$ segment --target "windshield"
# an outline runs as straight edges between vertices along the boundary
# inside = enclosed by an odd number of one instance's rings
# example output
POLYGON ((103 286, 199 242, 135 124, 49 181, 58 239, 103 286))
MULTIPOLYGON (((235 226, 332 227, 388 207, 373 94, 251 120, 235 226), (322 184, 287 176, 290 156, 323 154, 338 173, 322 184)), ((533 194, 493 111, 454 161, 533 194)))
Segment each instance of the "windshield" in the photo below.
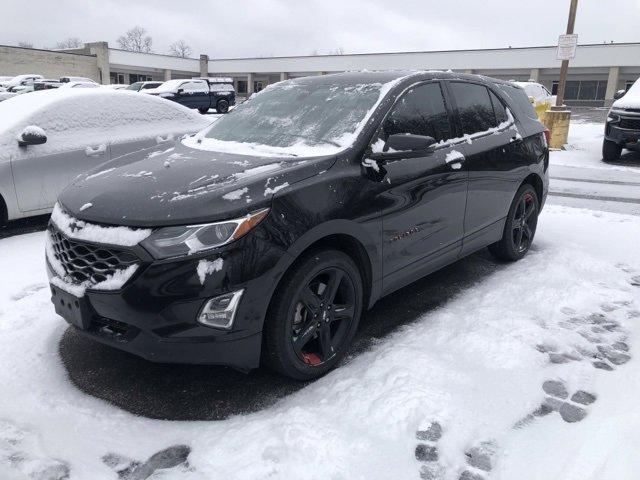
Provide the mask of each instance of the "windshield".
POLYGON ((139 90, 139 89, 142 84, 142 82, 136 82, 126 87, 126 89, 131 90, 139 90))
POLYGON ((206 138, 226 142, 235 142, 264 145, 270 147, 289 147, 302 144, 310 146, 322 144, 343 147, 353 142, 362 121, 366 119, 368 112, 376 105, 381 93, 382 84, 308 84, 291 81, 277 84, 264 90, 236 108, 232 113, 222 117, 206 133, 206 138))

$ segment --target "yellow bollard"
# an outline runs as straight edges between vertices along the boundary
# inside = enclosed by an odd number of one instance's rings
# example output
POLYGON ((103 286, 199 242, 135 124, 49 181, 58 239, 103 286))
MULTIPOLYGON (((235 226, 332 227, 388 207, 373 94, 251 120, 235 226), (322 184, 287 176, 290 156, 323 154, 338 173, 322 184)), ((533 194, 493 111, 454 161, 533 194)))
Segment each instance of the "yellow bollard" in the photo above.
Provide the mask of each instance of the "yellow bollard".
POLYGON ((552 109, 545 111, 540 121, 551 131, 550 139, 550 143, 549 147, 553 149, 563 149, 568 140, 569 127, 571 115, 571 111, 562 108, 562 107, 556 110, 554 106, 552 109))

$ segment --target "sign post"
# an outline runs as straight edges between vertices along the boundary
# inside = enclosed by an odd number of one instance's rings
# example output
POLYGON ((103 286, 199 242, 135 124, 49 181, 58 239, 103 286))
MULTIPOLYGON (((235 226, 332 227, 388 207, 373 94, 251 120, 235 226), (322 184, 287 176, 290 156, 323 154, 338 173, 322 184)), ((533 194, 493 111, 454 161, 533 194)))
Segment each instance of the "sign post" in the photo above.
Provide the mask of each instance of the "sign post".
POLYGON ((556 107, 562 107, 564 100, 567 73, 568 73, 569 60, 575 57, 575 53, 577 45, 577 35, 574 34, 574 30, 577 8, 578 4, 578 0, 571 0, 567 30, 566 35, 561 35, 559 39, 557 54, 558 59, 562 60, 559 83, 557 92, 556 107))

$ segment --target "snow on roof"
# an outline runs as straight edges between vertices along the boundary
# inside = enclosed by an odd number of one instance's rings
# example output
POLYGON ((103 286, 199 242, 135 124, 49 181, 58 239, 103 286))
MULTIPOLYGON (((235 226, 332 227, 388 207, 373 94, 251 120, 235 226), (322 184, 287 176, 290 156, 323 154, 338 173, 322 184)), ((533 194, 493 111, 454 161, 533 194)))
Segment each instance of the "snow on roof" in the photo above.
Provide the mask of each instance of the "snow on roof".
POLYGON ((612 106, 619 108, 640 108, 640 80, 636 80, 636 82, 634 83, 623 97, 615 101, 612 106))
POLYGON ((39 155, 62 151, 96 141, 130 140, 185 131, 195 132, 209 125, 210 120, 195 111, 173 102, 139 93, 99 88, 71 88, 39 91, 13 97, 0 103, 0 157, 10 154, 12 150, 18 148, 16 139, 29 124, 43 128, 48 138, 47 143, 25 152, 39 155))

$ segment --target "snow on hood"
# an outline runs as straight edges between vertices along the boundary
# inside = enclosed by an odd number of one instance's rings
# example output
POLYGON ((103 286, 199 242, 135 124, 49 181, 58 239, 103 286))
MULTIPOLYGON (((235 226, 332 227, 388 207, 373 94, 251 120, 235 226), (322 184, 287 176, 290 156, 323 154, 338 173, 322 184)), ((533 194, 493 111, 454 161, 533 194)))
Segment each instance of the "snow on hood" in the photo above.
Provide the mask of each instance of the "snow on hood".
POLYGON ((617 100, 612 104, 612 108, 640 108, 640 79, 634 83, 623 97, 617 100))
POLYGON ((93 142, 129 141, 171 133, 198 131, 210 124, 210 120, 196 112, 181 105, 150 96, 142 96, 137 93, 92 88, 88 89, 60 89, 39 91, 17 96, 0 103, 0 158, 18 150, 17 139, 25 127, 32 125, 43 128, 48 138, 47 143, 24 151, 23 155, 40 156, 82 147, 93 142))
POLYGON ((333 156, 304 159, 285 157, 250 157, 225 153, 216 153, 188 148, 179 142, 163 151, 144 150, 121 157, 81 176, 65 189, 59 198, 65 209, 77 217, 89 222, 146 227, 174 224, 195 224, 243 215, 270 202, 271 196, 285 188, 331 167, 336 160, 333 156), (89 202, 92 207, 82 209, 89 202))

